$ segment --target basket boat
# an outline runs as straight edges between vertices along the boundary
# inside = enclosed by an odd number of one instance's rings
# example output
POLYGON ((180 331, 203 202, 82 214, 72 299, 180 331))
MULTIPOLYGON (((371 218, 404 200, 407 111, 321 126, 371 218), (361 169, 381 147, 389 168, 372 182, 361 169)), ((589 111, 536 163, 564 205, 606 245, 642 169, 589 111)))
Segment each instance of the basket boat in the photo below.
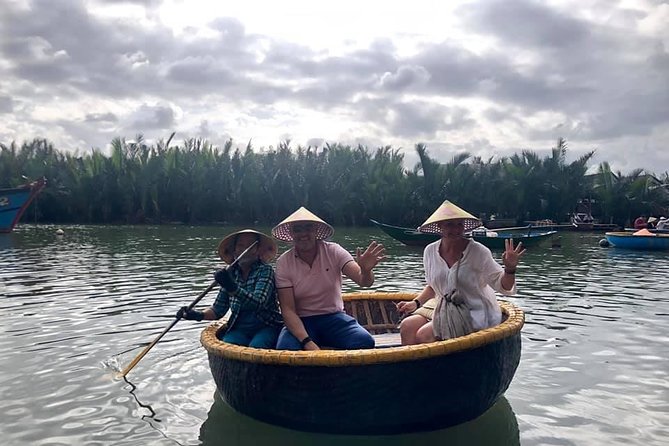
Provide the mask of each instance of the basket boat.
POLYGON ((219 336, 226 328, 225 322, 217 321, 202 330, 201 341, 208 354, 211 371, 219 393, 228 404, 239 412, 262 421, 304 431, 353 434, 389 434, 440 429, 475 419, 488 410, 509 386, 520 360, 521 348, 520 332, 524 322, 524 313, 511 303, 500 301, 504 321, 497 326, 454 339, 412 346, 399 346, 398 317, 394 302, 413 299, 418 293, 386 293, 376 292, 344 294, 345 310, 359 321, 377 340, 377 348, 368 350, 323 350, 315 352, 256 349, 221 342, 219 336))
POLYGON ((645 250, 669 250, 669 234, 660 232, 653 232, 649 235, 634 235, 628 232, 606 232, 605 236, 608 242, 615 247, 628 249, 645 250))

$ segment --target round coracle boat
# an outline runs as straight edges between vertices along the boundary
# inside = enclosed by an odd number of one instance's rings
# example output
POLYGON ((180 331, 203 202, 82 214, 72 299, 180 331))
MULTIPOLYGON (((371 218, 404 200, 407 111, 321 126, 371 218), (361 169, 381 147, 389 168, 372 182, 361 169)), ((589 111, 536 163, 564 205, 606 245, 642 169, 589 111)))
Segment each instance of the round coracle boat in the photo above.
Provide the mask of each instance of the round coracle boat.
POLYGON ((221 342, 218 337, 225 331, 226 322, 216 321, 202 332, 201 341, 208 353, 211 371, 222 398, 237 411, 262 421, 300 430, 319 432, 355 434, 389 434, 438 429, 458 424, 477 418, 490 408, 509 386, 520 360, 521 346, 520 332, 524 322, 524 313, 510 302, 499 301, 504 318, 500 325, 458 338, 426 344, 401 347, 398 330, 399 317, 394 302, 413 299, 418 293, 345 293, 344 298, 346 312, 357 319, 375 338, 377 348, 366 350, 285 351, 249 348, 221 342))

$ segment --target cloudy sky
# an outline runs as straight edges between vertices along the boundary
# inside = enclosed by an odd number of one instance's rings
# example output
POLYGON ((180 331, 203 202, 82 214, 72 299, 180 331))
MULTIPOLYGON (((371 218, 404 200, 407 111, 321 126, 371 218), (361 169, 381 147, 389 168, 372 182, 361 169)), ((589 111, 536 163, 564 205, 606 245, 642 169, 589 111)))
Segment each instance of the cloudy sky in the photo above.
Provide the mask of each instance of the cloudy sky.
POLYGON ((0 142, 46 137, 61 149, 82 151, 106 147, 114 136, 130 138, 141 132, 151 142, 177 131, 176 140, 200 136, 219 144, 230 138, 240 145, 269 146, 285 139, 301 145, 336 142, 403 147, 408 167, 415 163, 414 143, 425 142, 431 155, 444 161, 463 151, 486 157, 507 155, 528 148, 545 155, 559 136, 568 139, 570 159, 596 148, 593 165, 605 160, 625 173, 640 166, 658 174, 669 170, 669 0, 572 0, 562 1, 505 0, 468 1, 418 0, 257 1, 135 0, 2 0, 0 11, 0 142))

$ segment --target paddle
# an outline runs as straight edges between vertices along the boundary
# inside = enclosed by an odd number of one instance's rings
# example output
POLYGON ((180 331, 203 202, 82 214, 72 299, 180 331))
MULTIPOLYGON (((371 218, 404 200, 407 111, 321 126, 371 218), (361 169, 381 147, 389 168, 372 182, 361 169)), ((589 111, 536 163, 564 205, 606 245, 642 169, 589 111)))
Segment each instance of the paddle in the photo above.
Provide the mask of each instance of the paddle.
MULTIPOLYGON (((123 370, 119 376, 125 378, 126 376, 149 351, 159 342, 161 338, 177 324, 181 318, 175 316, 175 320, 159 335, 146 347, 142 350, 132 362, 123 370)), ((191 302, 187 309, 190 310, 199 303, 199 301, 215 287, 219 284, 214 280, 195 300, 191 302)), ((238 256, 228 267, 229 269, 233 266, 259 242, 255 241, 238 256)))

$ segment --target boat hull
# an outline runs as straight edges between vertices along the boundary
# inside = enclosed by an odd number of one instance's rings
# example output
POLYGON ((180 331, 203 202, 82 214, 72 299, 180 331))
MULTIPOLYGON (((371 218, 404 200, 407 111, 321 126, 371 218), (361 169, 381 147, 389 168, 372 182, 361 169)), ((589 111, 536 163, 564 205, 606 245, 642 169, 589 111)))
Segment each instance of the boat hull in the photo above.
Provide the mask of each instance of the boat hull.
POLYGON ((491 249, 505 249, 505 239, 513 239, 515 245, 522 241, 524 247, 533 247, 551 239, 551 237, 558 231, 547 231, 545 232, 539 232, 527 234, 501 233, 494 237, 486 236, 478 236, 474 235, 472 238, 476 241, 481 243, 491 249))
POLYGON ((40 180, 12 189, 4 189, 0 190, 0 233, 7 233, 11 232, 20 219, 23 214, 30 204, 45 185, 45 179, 40 180))
MULTIPOLYGON (((202 342, 208 351, 210 367, 220 395, 228 404, 241 413, 266 422, 304 431, 355 434, 393 434, 444 428, 477 418, 490 408, 509 386, 520 360, 521 348, 520 332, 524 319, 521 311, 507 303, 501 303, 506 320, 501 325, 460 338, 415 346, 401 346, 366 350, 299 352, 254 349, 222 343, 215 337, 216 325, 203 331, 202 342)), ((374 319, 380 311, 360 311, 374 319)))
POLYGON ((605 234, 607 240, 612 246, 625 249, 648 250, 669 250, 669 234, 641 235, 636 235, 626 232, 609 232, 605 234))
POLYGON ((380 228, 391 237, 408 246, 419 246, 423 247, 439 239, 439 235, 421 232, 415 229, 384 224, 373 220, 370 221, 380 228))
MULTIPOLYGON (((491 249, 505 249, 505 239, 512 237, 515 243, 522 242, 525 247, 529 247, 536 246, 549 239, 558 231, 546 231, 533 231, 529 233, 509 232, 501 232, 496 236, 473 235, 473 239, 481 243, 491 249)), ((439 235, 420 232, 414 229, 389 225, 372 220, 371 221, 391 237, 408 246, 417 246, 424 247, 440 238, 439 235)))

